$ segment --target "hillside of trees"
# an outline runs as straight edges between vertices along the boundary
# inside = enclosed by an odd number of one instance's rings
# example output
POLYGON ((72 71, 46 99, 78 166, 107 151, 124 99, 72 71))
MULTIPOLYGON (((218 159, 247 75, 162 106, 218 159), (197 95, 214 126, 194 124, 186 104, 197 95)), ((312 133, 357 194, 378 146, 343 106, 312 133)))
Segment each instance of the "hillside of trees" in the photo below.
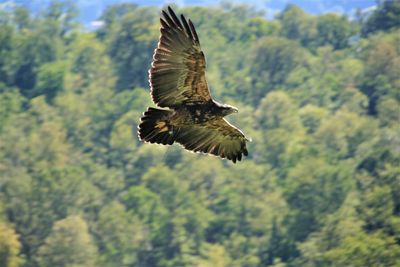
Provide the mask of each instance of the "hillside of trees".
POLYGON ((239 107, 239 113, 226 118, 252 138, 248 157, 236 164, 218 158, 187 152, 177 145, 167 146, 143 144, 138 140, 136 131, 140 116, 151 103, 147 74, 159 34, 159 8, 120 4, 108 7, 101 16, 104 26, 91 33, 76 22, 77 9, 70 1, 53 3, 36 15, 21 7, 0 11, 0 265, 6 267, 239 267, 400 266, 400 1, 379 1, 378 8, 368 14, 359 12, 353 20, 336 14, 311 15, 291 4, 273 20, 267 20, 263 14, 247 6, 223 4, 217 7, 174 7, 178 13, 183 13, 195 23, 207 61, 207 77, 214 99, 239 107))

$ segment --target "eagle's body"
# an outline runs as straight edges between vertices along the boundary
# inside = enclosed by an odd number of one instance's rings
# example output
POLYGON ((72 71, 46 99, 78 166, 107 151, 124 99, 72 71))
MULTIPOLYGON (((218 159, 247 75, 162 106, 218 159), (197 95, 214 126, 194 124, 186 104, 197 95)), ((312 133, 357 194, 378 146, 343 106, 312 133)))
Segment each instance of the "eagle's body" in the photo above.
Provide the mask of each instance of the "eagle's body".
POLYGON ((184 116, 188 120, 194 123, 203 123, 212 119, 218 117, 222 118, 232 112, 237 112, 230 107, 225 107, 220 104, 213 101, 203 103, 195 103, 187 105, 183 105, 178 107, 174 109, 178 116, 184 116))
POLYGON ((191 21, 187 21, 182 14, 180 20, 169 6, 169 14, 163 10, 164 19, 160 19, 162 26, 160 40, 153 56, 152 66, 149 72, 149 79, 153 101, 160 107, 169 108, 163 109, 149 108, 141 119, 139 127, 139 136, 141 140, 153 143, 165 144, 180 143, 187 149, 196 152, 208 153, 232 160, 234 162, 242 159, 242 154, 247 155, 246 143, 247 139, 241 131, 227 122, 223 117, 238 111, 234 107, 216 102, 211 97, 205 77, 205 60, 196 31, 191 21))

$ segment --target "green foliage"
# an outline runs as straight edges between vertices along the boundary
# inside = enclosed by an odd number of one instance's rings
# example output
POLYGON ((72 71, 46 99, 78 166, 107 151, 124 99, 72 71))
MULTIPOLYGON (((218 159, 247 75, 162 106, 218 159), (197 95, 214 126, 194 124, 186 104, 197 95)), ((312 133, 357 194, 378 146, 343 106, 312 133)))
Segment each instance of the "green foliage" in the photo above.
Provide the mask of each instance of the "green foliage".
POLYGON ((357 267, 366 266, 397 266, 400 262, 400 249, 394 237, 388 237, 381 233, 377 233, 368 235, 361 233, 355 236, 350 236, 344 239, 341 245, 325 254, 327 261, 331 263, 331 266, 345 266, 350 264, 357 267))
POLYGON ((76 10, 72 1, 54 1, 38 15, 19 7, 0 12, 0 265, 9 267, 86 266, 120 267, 233 266, 317 267, 336 266, 398 266, 400 255, 400 149, 399 119, 400 95, 398 2, 380 1, 377 10, 357 23, 336 14, 311 15, 291 4, 273 21, 266 20, 263 14, 250 7, 226 3, 211 7, 188 7, 181 11, 195 23, 207 60, 207 78, 214 98, 239 107, 240 113, 228 118, 254 140, 249 143, 250 156, 235 165, 215 157, 189 153, 178 146, 143 145, 137 138, 137 126, 142 112, 152 104, 148 89, 147 72, 159 33, 158 10, 127 3, 108 7, 101 17, 105 24, 95 32, 88 32, 76 22, 76 10))
POLYGON ((125 14, 135 11, 138 7, 136 4, 132 3, 125 3, 121 4, 115 4, 108 7, 106 9, 99 18, 106 24, 104 26, 99 29, 96 33, 99 38, 102 39, 108 38, 114 29, 113 28, 119 26, 117 25, 121 23, 121 20, 125 14))
POLYGON ((252 80, 251 85, 253 90, 248 92, 251 103, 258 104, 260 99, 273 89, 278 89, 283 84, 285 84, 290 72, 305 63, 305 52, 298 43, 284 38, 268 37, 259 40, 255 46, 252 57, 253 63, 250 72, 252 80))
POLYGON ((38 71, 37 82, 32 96, 42 95, 46 95, 48 101, 51 101, 59 92, 63 90, 64 85, 65 65, 62 61, 58 61, 60 62, 43 64, 38 71))
POLYGON ((78 216, 71 216, 62 220, 55 222, 51 232, 45 240, 43 245, 40 247, 37 258, 38 263, 42 266, 65 266, 88 267, 96 266, 96 248, 92 241, 89 233, 87 224, 83 219, 78 216))
POLYGON ((399 17, 400 13, 400 3, 395 0, 383 0, 378 2, 378 6, 376 11, 369 17, 368 17, 366 22, 363 26, 363 34, 367 35, 374 32, 382 30, 386 31, 394 28, 398 28, 400 25, 400 21, 399 17))
POLYGON ((12 75, 12 70, 13 66, 9 63, 13 60, 14 55, 13 54, 13 45, 15 44, 14 35, 14 31, 12 27, 8 25, 4 25, 0 24, 1 25, 0 30, 0 83, 9 84, 11 83, 12 75))
POLYGON ((154 17, 153 13, 151 9, 140 8, 132 11, 132 12, 125 14, 117 28, 110 37, 109 54, 112 59, 116 64, 118 78, 117 85, 117 90, 130 89, 136 86, 147 86, 147 69, 142 67, 148 63, 154 50, 154 43, 156 42, 158 35, 155 30, 154 17))
POLYGON ((14 232, 16 231, 8 225, 0 221, 0 261, 4 267, 16 267, 21 266, 22 261, 19 255, 21 245, 18 239, 18 235, 14 232))
POLYGON ((315 133, 316 130, 320 128, 321 123, 323 120, 327 115, 327 110, 323 108, 317 106, 311 105, 307 105, 298 111, 303 125, 306 129, 309 134, 315 133))
POLYGON ((346 17, 340 17, 334 14, 326 14, 318 17, 317 22, 318 38, 317 36, 317 44, 321 46, 326 45, 331 45, 335 49, 340 49, 344 48, 348 46, 349 38, 353 34, 350 22, 348 21, 346 17))
POLYGON ((315 17, 311 16, 306 13, 299 7, 295 5, 289 4, 284 10, 278 17, 281 22, 282 27, 281 34, 285 37, 289 39, 293 39, 298 40, 304 45, 312 45, 312 43, 316 41, 314 39, 317 33, 316 22, 315 17))
POLYGON ((227 254, 223 246, 216 244, 211 244, 207 249, 204 256, 202 256, 206 259, 202 259, 194 266, 199 267, 212 267, 217 266, 226 267, 230 266, 231 262, 231 260, 227 254))
POLYGON ((140 247, 142 242, 144 229, 134 214, 128 213, 123 205, 117 202, 112 202, 100 210, 98 221, 98 230, 97 234, 100 239, 100 245, 102 248, 102 253, 106 266, 113 266, 117 267, 126 265, 130 266, 136 263, 135 253, 140 247))
POLYGON ((381 125, 388 126, 392 124, 395 124, 400 121, 400 115, 399 110, 400 102, 392 98, 384 98, 386 99, 381 99, 381 100, 378 104, 377 110, 381 125))
POLYGON ((8 120, 11 115, 20 111, 21 111, 24 98, 20 95, 18 91, 14 89, 7 92, 3 92, 0 96, 0 133, 6 124, 8 120))
POLYGON ((307 158, 305 162, 300 162, 293 168, 289 172, 285 182, 287 188, 285 194, 287 201, 292 206, 293 215, 292 235, 297 239, 302 240, 310 233, 318 228, 321 224, 320 220, 328 213, 335 211, 340 205, 348 192, 352 187, 350 178, 351 172, 344 162, 340 168, 336 168, 332 165, 328 164, 323 160, 314 158, 307 158))

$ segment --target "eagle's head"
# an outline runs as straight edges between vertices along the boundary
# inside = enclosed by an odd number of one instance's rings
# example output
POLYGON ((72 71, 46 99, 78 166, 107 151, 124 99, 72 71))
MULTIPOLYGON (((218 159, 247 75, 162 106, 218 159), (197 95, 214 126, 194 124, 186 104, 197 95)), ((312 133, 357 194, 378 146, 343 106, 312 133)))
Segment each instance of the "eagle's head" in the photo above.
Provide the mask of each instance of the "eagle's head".
POLYGON ((220 106, 221 110, 221 111, 224 117, 225 116, 233 113, 237 113, 238 111, 238 109, 237 108, 230 105, 224 104, 220 106))

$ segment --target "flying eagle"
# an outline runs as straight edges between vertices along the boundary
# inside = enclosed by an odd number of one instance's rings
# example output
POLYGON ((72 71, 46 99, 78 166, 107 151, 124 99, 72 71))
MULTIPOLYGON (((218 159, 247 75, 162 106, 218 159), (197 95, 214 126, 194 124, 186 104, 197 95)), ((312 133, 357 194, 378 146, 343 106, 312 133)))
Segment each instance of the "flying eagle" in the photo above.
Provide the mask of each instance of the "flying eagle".
POLYGON ((168 13, 163 10, 163 18, 160 18, 161 26, 160 30, 161 35, 153 56, 153 60, 149 74, 149 80, 153 102, 159 107, 169 109, 148 108, 141 119, 138 134, 141 140, 147 142, 168 145, 178 142, 187 150, 212 154, 231 160, 235 163, 242 158, 242 154, 248 156, 246 141, 249 141, 241 131, 223 118, 225 116, 238 111, 235 107, 219 103, 212 99, 205 76, 206 61, 200 46, 199 39, 192 22, 181 15, 180 20, 169 6, 168 13))

